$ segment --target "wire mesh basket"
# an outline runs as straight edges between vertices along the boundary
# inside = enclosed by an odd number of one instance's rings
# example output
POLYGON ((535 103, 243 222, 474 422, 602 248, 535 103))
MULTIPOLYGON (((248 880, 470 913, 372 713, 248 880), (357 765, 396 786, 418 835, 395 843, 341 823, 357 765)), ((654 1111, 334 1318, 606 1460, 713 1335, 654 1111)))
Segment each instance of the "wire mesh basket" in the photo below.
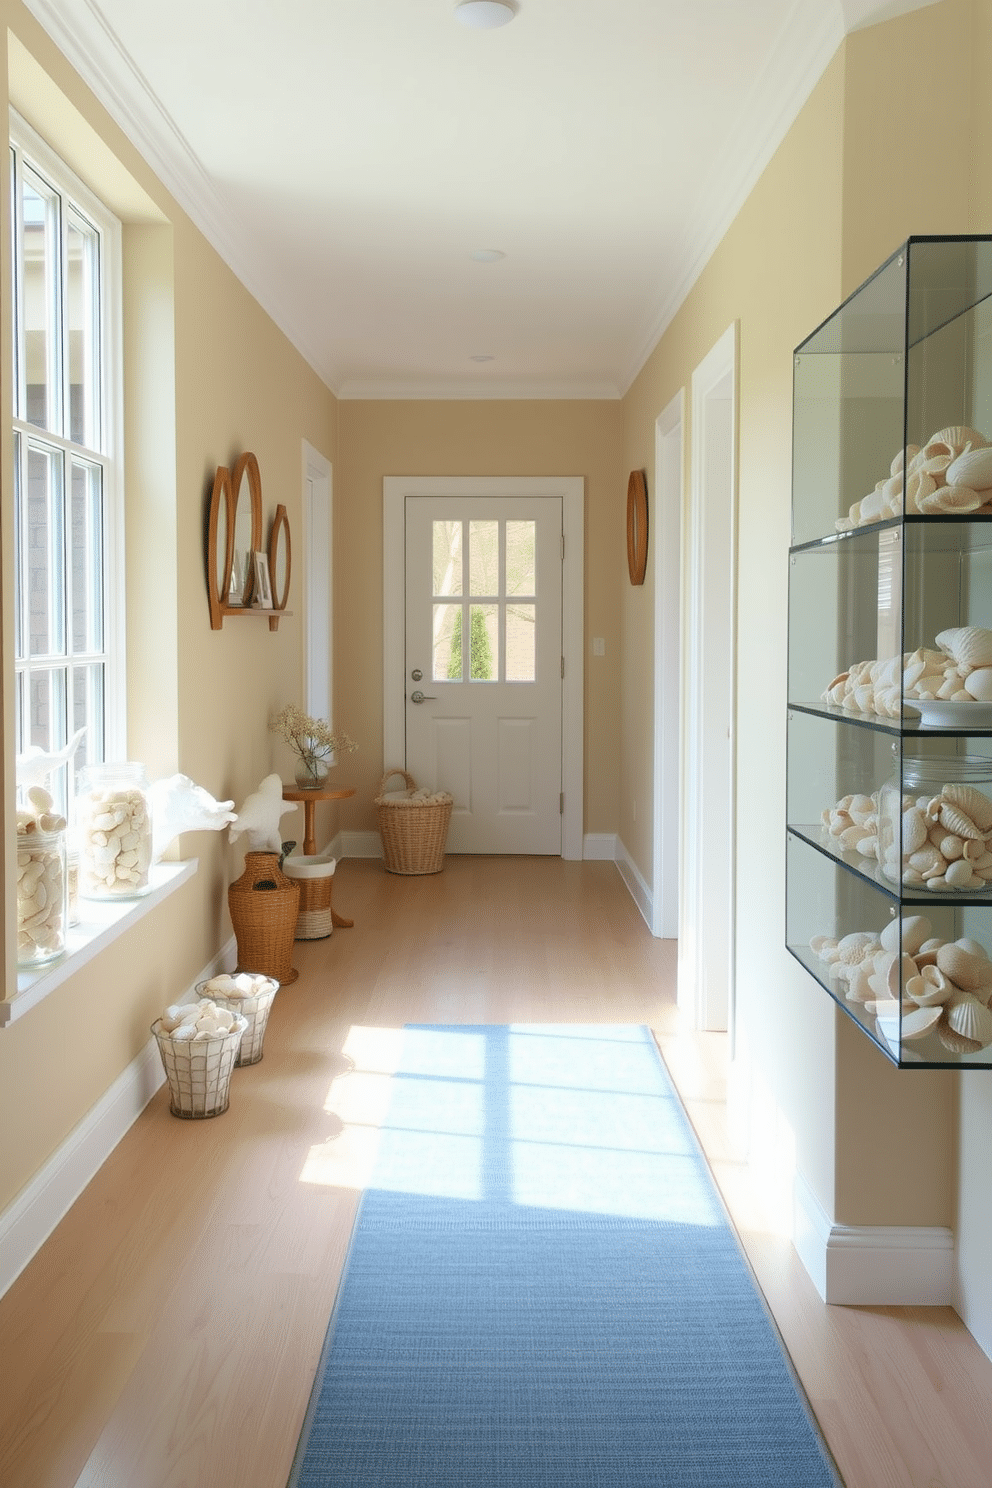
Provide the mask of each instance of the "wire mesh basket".
POLYGON ((205 1039, 175 1039, 172 1033, 163 1031, 160 1019, 152 1025, 170 1090, 172 1115, 186 1119, 201 1119, 220 1115, 228 1109, 230 1080, 241 1041, 248 1025, 244 1017, 237 1015, 230 1032, 205 1039))

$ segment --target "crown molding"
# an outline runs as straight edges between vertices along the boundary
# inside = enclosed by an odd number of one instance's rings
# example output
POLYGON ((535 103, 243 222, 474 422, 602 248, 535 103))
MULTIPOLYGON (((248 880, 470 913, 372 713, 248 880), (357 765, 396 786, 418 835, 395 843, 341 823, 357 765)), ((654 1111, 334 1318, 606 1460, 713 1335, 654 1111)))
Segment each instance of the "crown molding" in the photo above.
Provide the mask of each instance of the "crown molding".
POLYGON ((559 400, 616 401, 623 396, 617 384, 604 382, 568 383, 513 381, 487 383, 415 381, 394 382, 372 380, 344 382, 336 393, 341 401, 382 401, 391 400, 424 401, 559 400))
POLYGON ((328 388, 334 392, 334 372, 321 348, 311 342, 308 328, 300 323, 274 287, 281 281, 275 266, 254 248, 254 236, 225 197, 93 0, 26 0, 24 4, 178 204, 253 297, 280 328, 328 388))
POLYGON ((766 63, 754 79, 735 126, 728 135, 735 145, 726 151, 705 183, 693 230, 680 244, 673 273, 673 286, 658 306, 621 387, 627 392, 683 304, 845 38, 844 19, 839 3, 824 5, 821 0, 796 0, 778 33, 766 63))

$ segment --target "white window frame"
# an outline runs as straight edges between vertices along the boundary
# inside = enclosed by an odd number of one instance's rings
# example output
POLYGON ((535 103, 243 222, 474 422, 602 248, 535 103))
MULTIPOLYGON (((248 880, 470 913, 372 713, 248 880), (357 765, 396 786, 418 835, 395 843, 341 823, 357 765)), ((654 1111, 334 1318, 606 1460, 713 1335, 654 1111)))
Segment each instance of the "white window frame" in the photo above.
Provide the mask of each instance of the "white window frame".
MULTIPOLYGON (((15 396, 7 403, 13 429, 21 435, 21 483, 26 479, 26 440, 46 444, 67 456, 74 453, 85 459, 98 459, 103 471, 104 631, 104 758, 126 759, 126 657, 122 374, 123 368, 121 223, 14 109, 10 113, 10 145, 19 161, 24 161, 98 230, 100 237, 100 297, 102 328, 102 354, 100 358, 100 439, 96 451, 75 444, 62 433, 51 433, 15 416, 16 407, 26 412, 17 299, 22 278, 22 231, 20 191, 12 191, 12 226, 15 305, 14 338, 15 396)), ((100 758, 89 735, 83 740, 83 757, 89 761, 100 758)), ((59 271, 64 294, 65 267, 63 250, 59 271)), ((30 670, 30 664, 17 661, 16 671, 30 670)), ((74 790, 71 777, 67 783, 70 804, 74 790)), ((69 393, 63 379, 63 404, 69 393)), ((67 231, 63 219, 62 245, 67 231)))

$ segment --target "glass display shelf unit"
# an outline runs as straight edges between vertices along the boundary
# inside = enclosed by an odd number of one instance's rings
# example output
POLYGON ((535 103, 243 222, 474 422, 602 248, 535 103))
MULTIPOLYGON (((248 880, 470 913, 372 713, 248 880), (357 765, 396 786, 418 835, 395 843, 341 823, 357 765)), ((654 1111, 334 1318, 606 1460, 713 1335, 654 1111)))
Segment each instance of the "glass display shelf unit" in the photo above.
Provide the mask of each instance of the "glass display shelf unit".
POLYGON ((911 238, 795 351, 794 365, 793 492, 789 590, 786 938, 787 948, 890 1060, 901 1067, 992 1067, 992 237, 911 238))

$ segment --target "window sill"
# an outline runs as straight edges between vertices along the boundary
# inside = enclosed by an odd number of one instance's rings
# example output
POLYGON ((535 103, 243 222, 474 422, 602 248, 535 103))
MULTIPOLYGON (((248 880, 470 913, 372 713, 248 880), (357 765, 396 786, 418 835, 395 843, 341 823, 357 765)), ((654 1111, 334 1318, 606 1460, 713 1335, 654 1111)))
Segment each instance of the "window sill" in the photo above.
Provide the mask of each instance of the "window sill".
POLYGON ((154 907, 161 903, 192 877, 198 869, 198 860, 155 864, 150 872, 151 889, 140 899, 112 901, 81 900, 80 907, 84 920, 69 929, 67 950, 59 959, 38 968, 18 971, 16 993, 8 999, 0 1000, 0 1028, 13 1022, 37 1004, 122 935, 154 907))

